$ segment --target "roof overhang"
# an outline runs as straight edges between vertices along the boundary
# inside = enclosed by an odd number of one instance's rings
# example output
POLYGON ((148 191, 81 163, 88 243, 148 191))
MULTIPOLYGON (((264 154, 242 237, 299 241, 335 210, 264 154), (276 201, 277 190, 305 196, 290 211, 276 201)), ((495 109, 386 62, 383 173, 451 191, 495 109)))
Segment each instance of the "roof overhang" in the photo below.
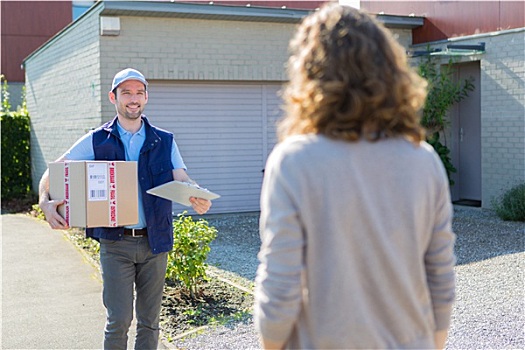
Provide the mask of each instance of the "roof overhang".
POLYGON ((389 15, 383 14, 379 14, 375 17, 388 28, 397 29, 414 29, 423 26, 424 22, 424 17, 407 16, 389 15))
POLYGON ((432 56, 445 56, 449 57, 454 56, 470 56, 484 54, 486 50, 485 42, 481 42, 478 44, 473 45, 471 44, 448 44, 445 50, 438 48, 428 48, 425 50, 416 50, 407 52, 409 57, 432 56))
POLYGON ((294 9, 230 6, 207 4, 198 4, 177 2, 129 1, 104 1, 103 9, 100 15, 109 16, 131 16, 154 17, 182 18, 199 19, 228 20, 256 22, 265 22, 298 23, 303 18, 311 12, 308 10, 298 10, 294 9))
MULTIPOLYGON (((75 21, 67 26, 24 59, 22 63, 22 68, 26 61, 56 40, 82 19, 97 8, 101 7, 100 16, 127 16, 150 17, 183 18, 217 20, 230 20, 252 22, 298 23, 313 10, 308 10, 281 8, 270 8, 250 6, 236 6, 214 5, 212 1, 207 4, 201 4, 171 1, 105 1, 99 0, 87 11, 75 21)), ((424 17, 386 15, 381 13, 375 17, 388 28, 397 29, 412 29, 422 26, 424 22, 424 17)))
MULTIPOLYGON (((282 8, 273 8, 259 7, 214 5, 212 1, 208 4, 203 4, 169 1, 104 1, 101 15, 108 16, 118 16, 120 15, 129 16, 163 17, 201 19, 230 20, 258 22, 298 23, 313 10, 306 10, 282 8)), ((376 18, 388 28, 405 29, 413 29, 421 26, 425 23, 423 17, 378 14, 376 18)))

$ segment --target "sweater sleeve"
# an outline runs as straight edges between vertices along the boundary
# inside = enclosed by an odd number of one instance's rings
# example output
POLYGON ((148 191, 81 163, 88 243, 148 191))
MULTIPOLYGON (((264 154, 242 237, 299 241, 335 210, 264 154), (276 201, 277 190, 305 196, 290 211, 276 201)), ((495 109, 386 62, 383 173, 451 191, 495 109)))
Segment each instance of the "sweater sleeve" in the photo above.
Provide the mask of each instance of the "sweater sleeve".
POLYGON ((257 271, 255 292, 254 323, 257 331, 262 338, 271 341, 280 346, 284 346, 289 338, 299 314, 302 297, 301 278, 303 267, 303 254, 304 240, 298 210, 297 202, 294 197, 297 192, 296 184, 294 180, 293 167, 283 161, 282 157, 274 153, 269 159, 266 169, 261 196, 261 217, 260 221, 261 247, 259 254, 260 264, 257 271))
POLYGON ((440 163, 438 164, 439 184, 437 194, 436 209, 435 213, 431 239, 427 250, 425 254, 425 264, 427 279, 432 301, 436 331, 448 329, 452 311, 452 307, 455 297, 455 278, 454 267, 456 260, 454 252, 455 235, 452 230, 452 226, 453 210, 450 198, 448 182, 445 172, 440 163))

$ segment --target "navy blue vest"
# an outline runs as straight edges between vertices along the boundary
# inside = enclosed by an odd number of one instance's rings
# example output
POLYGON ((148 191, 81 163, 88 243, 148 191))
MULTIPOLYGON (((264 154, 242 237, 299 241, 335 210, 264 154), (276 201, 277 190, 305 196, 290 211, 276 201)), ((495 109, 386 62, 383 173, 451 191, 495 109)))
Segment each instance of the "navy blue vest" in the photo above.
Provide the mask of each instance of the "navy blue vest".
MULTIPOLYGON (((145 193, 149 189, 173 180, 171 156, 171 149, 173 141, 173 134, 153 126, 149 122, 143 115, 142 119, 145 125, 146 138, 140 152, 138 164, 138 179, 142 193, 143 203, 148 231, 148 238, 153 254, 170 251, 173 247, 173 233, 172 202, 168 200, 145 193)), ((98 128, 93 133, 93 147, 95 155, 95 160, 125 160, 125 150, 117 128, 117 117, 98 128)), ((121 240, 123 236, 123 227, 114 228, 100 227, 98 228, 88 228, 86 232, 87 236, 97 239, 102 238, 112 240, 121 240)))

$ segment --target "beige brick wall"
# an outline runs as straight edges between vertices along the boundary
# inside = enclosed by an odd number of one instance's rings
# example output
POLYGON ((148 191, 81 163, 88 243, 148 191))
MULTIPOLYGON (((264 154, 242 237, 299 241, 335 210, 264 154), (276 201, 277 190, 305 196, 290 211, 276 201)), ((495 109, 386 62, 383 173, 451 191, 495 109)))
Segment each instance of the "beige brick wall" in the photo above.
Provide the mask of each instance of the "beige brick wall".
MULTIPOLYGON (((287 59, 288 42, 295 28, 294 24, 251 22, 190 19, 120 17, 121 25, 121 34, 117 37, 101 37, 101 73, 103 86, 109 86, 114 73, 120 69, 130 66, 138 69, 144 73, 149 80, 173 80, 252 81, 285 81, 284 65, 287 59)), ((114 108, 108 103, 104 103, 104 111, 110 112, 114 108)))
POLYGON ((481 81, 482 85, 481 100, 483 193, 484 206, 489 206, 492 198, 500 195, 506 190, 515 185, 525 182, 525 64, 524 60, 525 44, 524 37, 525 29, 518 31, 510 31, 504 34, 483 37, 478 40, 486 42, 487 52, 481 61, 481 81))

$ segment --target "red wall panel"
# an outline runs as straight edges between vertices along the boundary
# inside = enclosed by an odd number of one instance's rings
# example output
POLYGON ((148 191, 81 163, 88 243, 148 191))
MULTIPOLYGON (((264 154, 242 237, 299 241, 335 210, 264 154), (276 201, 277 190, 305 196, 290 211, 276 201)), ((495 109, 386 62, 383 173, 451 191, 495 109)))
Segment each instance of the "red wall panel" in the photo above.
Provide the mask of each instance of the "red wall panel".
POLYGON ((24 71, 20 69, 22 60, 72 21, 72 1, 1 1, 1 71, 6 77, 7 81, 20 82, 24 82, 24 71))
POLYGON ((500 1, 500 18, 503 20, 500 20, 500 26, 501 27, 497 28, 502 30, 516 28, 525 27, 525 2, 521 1, 517 2, 510 2, 500 1))
POLYGON ((413 30, 413 44, 445 39, 452 37, 490 32, 505 29, 525 27, 525 2, 521 1, 444 1, 434 0, 429 1, 361 1, 361 8, 373 13, 385 12, 385 14, 402 15, 406 16, 412 14, 426 18, 424 27, 413 30))

